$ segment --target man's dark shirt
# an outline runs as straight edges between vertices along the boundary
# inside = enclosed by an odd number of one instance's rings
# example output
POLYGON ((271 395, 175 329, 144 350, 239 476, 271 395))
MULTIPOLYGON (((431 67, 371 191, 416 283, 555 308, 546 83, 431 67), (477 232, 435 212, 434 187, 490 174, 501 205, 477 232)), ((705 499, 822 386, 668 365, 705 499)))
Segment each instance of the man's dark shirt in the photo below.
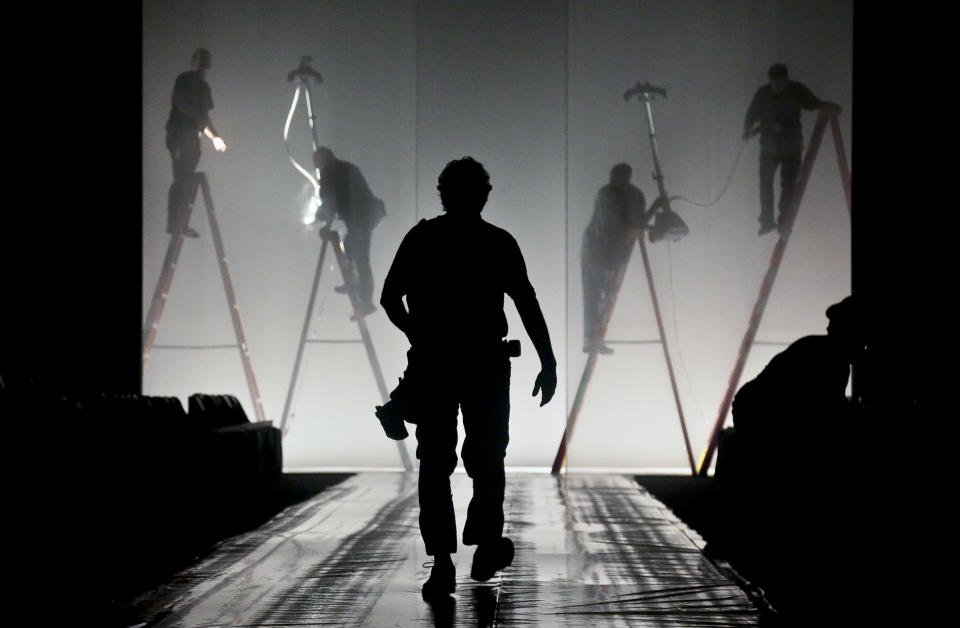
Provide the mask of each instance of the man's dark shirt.
POLYGON ((523 256, 515 239, 508 232, 485 221, 478 215, 462 216, 446 214, 428 220, 422 220, 407 233, 400 246, 384 283, 382 303, 406 296, 410 329, 406 330, 413 346, 454 350, 464 347, 490 346, 506 336, 508 328, 504 310, 504 294, 510 295, 520 311, 532 304, 539 311, 534 290, 528 278, 523 256))
POLYGON ((761 139, 772 136, 794 139, 802 138, 801 109, 812 110, 820 106, 821 102, 804 84, 790 80, 782 93, 776 94, 769 83, 759 88, 752 99, 746 115, 745 128, 751 128, 759 120, 761 139))
POLYGON ((320 175, 322 211, 336 213, 344 222, 348 229, 357 229, 372 228, 385 214, 383 203, 373 194, 359 168, 350 162, 336 159, 322 168, 320 175))
POLYGON ((612 269, 624 264, 632 249, 635 238, 630 231, 642 227, 645 204, 645 199, 640 189, 630 183, 624 186, 606 184, 598 193, 595 201, 593 215, 584 233, 582 254, 587 261, 612 269))
MULTIPOLYGON (((194 69, 180 74, 176 79, 173 90, 174 95, 179 93, 185 101, 197 110, 205 114, 214 107, 211 91, 209 86, 194 69)), ((168 136, 185 129, 199 132, 203 132, 203 122, 180 110, 176 106, 172 106, 166 126, 168 136)))

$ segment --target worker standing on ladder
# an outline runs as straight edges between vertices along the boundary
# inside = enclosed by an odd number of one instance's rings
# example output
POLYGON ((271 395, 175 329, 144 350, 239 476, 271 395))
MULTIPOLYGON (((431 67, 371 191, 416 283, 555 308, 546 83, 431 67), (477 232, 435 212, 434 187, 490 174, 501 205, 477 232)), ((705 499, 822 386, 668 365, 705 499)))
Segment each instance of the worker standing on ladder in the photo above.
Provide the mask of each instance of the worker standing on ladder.
POLYGON ((584 335, 583 352, 588 353, 612 354, 613 350, 605 344, 601 336, 618 286, 617 278, 629 258, 637 237, 646 224, 649 216, 645 211, 645 198, 641 190, 631 183, 632 169, 627 163, 618 163, 611 168, 609 182, 598 191, 591 219, 583 235, 581 250, 581 260, 584 318, 584 335))
POLYGON ((759 235, 764 235, 785 224, 784 216, 790 209, 793 196, 793 189, 801 166, 803 147, 801 111, 832 108, 839 114, 839 105, 822 101, 804 84, 790 80, 787 67, 780 62, 771 66, 768 71, 769 83, 757 90, 747 110, 743 132, 743 140, 747 141, 755 134, 760 133, 761 152, 759 160, 760 200, 761 207, 759 235), (774 174, 780 168, 781 186, 778 220, 774 215, 774 174))
POLYGON ((403 238, 385 281, 380 304, 390 319, 411 341, 410 357, 420 391, 416 432, 419 473, 420 528, 427 554, 435 557, 431 575, 423 587, 424 598, 441 598, 454 591, 456 573, 450 556, 458 547, 450 478, 457 464, 457 408, 462 412, 466 437, 461 451, 465 468, 474 485, 462 537, 463 545, 477 545, 470 577, 484 582, 513 561, 513 543, 503 535, 505 478, 504 461, 508 441, 510 365, 507 321, 504 310, 504 294, 511 297, 541 361, 541 370, 536 379, 532 395, 542 392, 541 407, 552 398, 557 385, 556 362, 543 314, 527 274, 524 259, 516 240, 506 231, 482 220, 480 215, 491 189, 488 173, 480 163, 468 157, 448 162, 437 182, 445 214, 416 224, 403 238))
MULTIPOLYGON (((192 202, 193 178, 201 156, 201 135, 208 136, 217 152, 225 152, 226 144, 215 128, 208 113, 214 106, 210 87, 205 80, 206 71, 212 66, 212 56, 208 50, 201 48, 192 53, 191 70, 183 72, 176 78, 171 99, 171 109, 166 126, 166 145, 171 154, 174 180, 169 189, 167 233, 173 234, 178 214, 192 202)), ((189 237, 197 237, 198 233, 186 224, 183 235, 189 237)))
MULTIPOLYGON (((353 267, 356 283, 356 293, 359 315, 364 316, 376 310, 373 300, 374 284, 370 256, 372 231, 385 215, 384 202, 374 195, 359 168, 354 164, 337 158, 329 147, 322 146, 317 148, 313 156, 314 164, 320 171, 320 195, 321 205, 318 211, 317 220, 329 223, 334 217, 338 217, 345 223, 347 231, 343 239, 345 253, 353 267)), ((344 294, 348 289, 348 284, 334 288, 344 294)))

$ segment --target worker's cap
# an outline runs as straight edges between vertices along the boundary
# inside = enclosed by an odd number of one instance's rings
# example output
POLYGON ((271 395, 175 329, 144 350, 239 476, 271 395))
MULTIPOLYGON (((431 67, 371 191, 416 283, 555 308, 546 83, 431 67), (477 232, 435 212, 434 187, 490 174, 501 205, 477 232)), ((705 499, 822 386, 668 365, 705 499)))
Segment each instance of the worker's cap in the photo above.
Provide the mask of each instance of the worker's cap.
POLYGON ((858 315, 853 296, 848 296, 841 301, 832 305, 827 308, 826 313, 827 319, 841 324, 848 323, 853 323, 857 320, 858 315))

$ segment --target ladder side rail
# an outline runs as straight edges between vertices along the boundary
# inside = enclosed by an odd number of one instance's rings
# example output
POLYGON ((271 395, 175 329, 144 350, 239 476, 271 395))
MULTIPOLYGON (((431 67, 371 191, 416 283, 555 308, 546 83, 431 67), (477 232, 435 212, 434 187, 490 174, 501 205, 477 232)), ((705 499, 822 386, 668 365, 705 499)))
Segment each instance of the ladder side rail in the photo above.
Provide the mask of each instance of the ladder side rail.
POLYGON ((286 436, 288 419, 290 414, 295 389, 298 379, 303 355, 308 336, 310 323, 312 319, 315 303, 329 241, 327 239, 323 239, 311 290, 304 322, 299 342, 293 369, 282 415, 280 428, 282 436, 286 436))
POLYGON ((596 365, 598 355, 595 351, 590 353, 579 383, 576 394, 558 450, 551 468, 551 473, 556 476, 565 464, 568 444, 572 438, 573 432, 588 386, 596 365))
POLYGON ((813 165, 816 159, 826 124, 827 114, 821 112, 817 120, 798 179, 795 183, 793 198, 786 219, 786 224, 773 251, 768 269, 763 279, 758 297, 750 316, 747 329, 740 345, 736 362, 728 380, 727 388, 721 402, 717 417, 710 431, 707 444, 701 456, 698 471, 699 476, 706 476, 710 466, 722 429, 731 406, 744 367, 755 337, 776 277, 813 165))
MULTIPOLYGON (((653 305, 672 389, 677 408, 686 450, 692 473, 696 476, 696 470, 691 445, 673 368, 654 284, 653 278, 645 243, 641 234, 638 241, 641 250, 653 305)), ((662 205, 663 211, 668 213, 672 211, 669 196, 666 189, 658 153, 657 136, 653 119, 653 113, 651 104, 652 98, 650 94, 644 93, 641 99, 644 104, 644 112, 647 123, 654 167, 653 177, 658 187, 658 200, 662 205)))
POLYGON ((240 355, 249 389, 253 403, 255 415, 258 421, 267 421, 263 407, 259 389, 253 369, 248 345, 239 312, 239 308, 230 277, 227 259, 215 215, 215 211, 208 183, 205 174, 201 172, 197 174, 203 194, 222 278, 225 290, 227 302, 238 343, 240 355))
POLYGON ((657 323, 672 390, 677 410, 687 455, 692 475, 696 475, 697 471, 677 385, 676 378, 669 351, 667 339, 657 296, 650 261, 642 234, 637 239, 642 256, 646 275, 648 281, 652 304, 657 323))
POLYGON ((566 426, 553 463, 551 469, 552 475, 557 475, 565 464, 567 451, 583 403, 585 398, 586 392, 597 362, 597 346, 601 344, 605 338, 612 315, 629 262, 630 254, 618 271, 614 286, 613 298, 606 304, 603 315, 603 322, 596 342, 589 354, 567 421, 566 426))
POLYGON ((843 140, 842 135, 837 116, 833 114, 830 119, 830 124, 835 147, 837 154, 837 160, 841 178, 843 185, 848 212, 848 214, 852 214, 852 181, 843 140))
MULTIPOLYGON (((355 292, 356 286, 351 263, 346 256, 338 233, 334 230, 329 237, 332 242, 335 255, 343 277, 354 314, 372 371, 383 402, 386 403, 389 399, 389 393, 365 319, 361 312, 355 292)), ((399 455, 405 471, 413 471, 413 465, 403 441, 396 441, 399 455)))
POLYGON ((142 337, 142 350, 141 373, 142 378, 149 360, 161 317, 163 313, 184 240, 184 231, 189 221, 198 186, 198 180, 195 175, 192 179, 192 193, 183 199, 186 205, 178 208, 174 231, 170 239, 163 264, 145 322, 142 337))

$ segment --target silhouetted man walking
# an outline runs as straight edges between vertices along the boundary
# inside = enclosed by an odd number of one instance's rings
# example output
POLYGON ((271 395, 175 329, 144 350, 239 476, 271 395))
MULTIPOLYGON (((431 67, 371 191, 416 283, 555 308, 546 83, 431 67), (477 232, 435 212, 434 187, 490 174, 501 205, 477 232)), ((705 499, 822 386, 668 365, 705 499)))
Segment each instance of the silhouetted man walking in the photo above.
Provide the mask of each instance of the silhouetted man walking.
MULTIPOLYGON (((171 154, 174 180, 170 187, 168 197, 168 217, 167 232, 173 235, 179 210, 184 209, 192 199, 188 197, 193 190, 192 182, 201 154, 201 135, 208 136, 217 152, 225 152, 226 144, 215 128, 209 114, 214 105, 209 85, 205 81, 206 72, 212 65, 212 56, 208 50, 201 48, 192 53, 191 70, 181 73, 175 81, 171 101, 171 109, 166 126, 166 145, 171 154)), ((183 230, 186 237, 198 237, 197 232, 187 225, 183 230)))
POLYGON ((457 533, 449 478, 457 465, 457 410, 462 411, 465 435, 462 453, 465 469, 473 481, 473 494, 462 536, 464 545, 477 545, 471 571, 472 578, 484 582, 513 561, 513 543, 503 536, 504 460, 508 438, 510 364, 505 339, 508 329, 503 307, 505 294, 513 298, 522 322, 535 347, 542 365, 532 395, 542 391, 541 407, 551 399, 556 389, 556 364, 547 327, 517 243, 509 233, 484 221, 480 216, 490 191, 489 175, 481 164, 469 157, 449 162, 439 177, 438 188, 445 214, 416 224, 403 239, 384 283, 381 304, 391 321, 406 334, 411 344, 410 358, 416 362, 419 397, 416 436, 418 441, 420 526, 427 553, 436 559, 430 577, 423 587, 424 597, 443 596, 455 590, 455 571, 450 555, 457 550, 457 533))

